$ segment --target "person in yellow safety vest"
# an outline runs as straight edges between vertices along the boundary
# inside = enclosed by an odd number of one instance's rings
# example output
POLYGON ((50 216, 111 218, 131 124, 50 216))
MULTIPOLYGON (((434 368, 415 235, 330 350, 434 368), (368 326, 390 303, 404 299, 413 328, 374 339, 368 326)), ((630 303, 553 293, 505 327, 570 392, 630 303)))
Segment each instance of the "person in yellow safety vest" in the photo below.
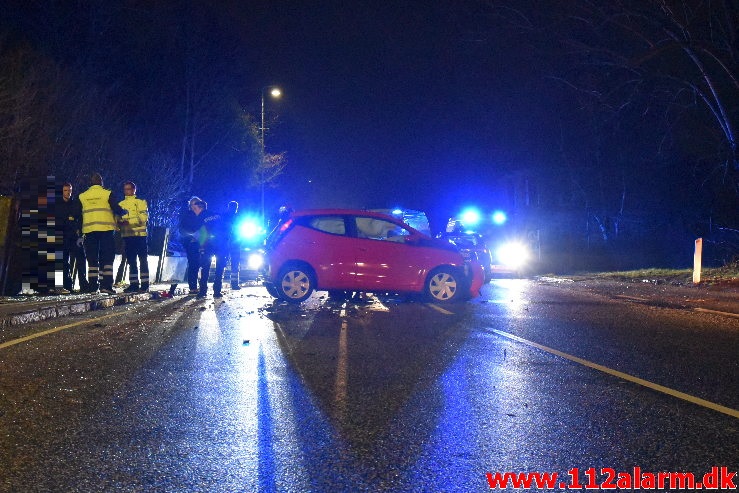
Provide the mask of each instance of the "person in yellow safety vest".
POLYGON ((128 212, 120 207, 112 196, 111 191, 104 188, 102 176, 98 173, 93 173, 90 178, 91 186, 77 197, 81 204, 81 212, 82 232, 84 236, 84 245, 88 263, 88 280, 90 292, 96 292, 99 285, 101 293, 110 294, 115 294, 113 287, 113 264, 115 256, 115 246, 114 235, 117 228, 114 214, 124 215, 128 212))
POLYGON ((124 200, 118 204, 129 213, 119 217, 118 222, 124 245, 126 259, 129 267, 129 277, 130 285, 124 292, 149 291, 149 277, 147 241, 148 208, 145 200, 136 197, 136 185, 132 181, 128 181, 123 184, 124 200))

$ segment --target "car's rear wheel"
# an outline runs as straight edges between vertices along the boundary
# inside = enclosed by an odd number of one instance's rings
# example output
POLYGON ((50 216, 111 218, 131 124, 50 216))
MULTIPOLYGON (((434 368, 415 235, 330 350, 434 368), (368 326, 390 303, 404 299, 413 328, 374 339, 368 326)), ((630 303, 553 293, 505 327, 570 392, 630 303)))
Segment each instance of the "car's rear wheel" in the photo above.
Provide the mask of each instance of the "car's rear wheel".
POLYGON ((283 269, 278 277, 277 290, 280 298, 293 303, 299 303, 306 300, 312 294, 315 289, 315 282, 313 274, 307 266, 299 265, 291 265, 283 269))
POLYGON ((457 270, 447 267, 441 267, 431 272, 426 281, 425 291, 427 296, 434 302, 450 302, 459 300, 463 298, 464 283, 464 278, 457 270))

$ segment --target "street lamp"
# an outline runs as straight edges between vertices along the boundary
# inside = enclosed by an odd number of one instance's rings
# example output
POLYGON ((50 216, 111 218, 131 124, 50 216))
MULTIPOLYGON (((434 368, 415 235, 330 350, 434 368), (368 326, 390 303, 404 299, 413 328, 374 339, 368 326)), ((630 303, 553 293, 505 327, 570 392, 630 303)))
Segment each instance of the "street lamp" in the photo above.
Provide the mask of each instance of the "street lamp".
POLYGON ((265 201, 265 183, 264 179, 265 157, 265 92, 269 89, 269 95, 273 98, 278 99, 282 94, 281 90, 275 86, 264 86, 261 91, 261 159, 260 166, 261 174, 260 178, 261 186, 261 219, 263 228, 266 228, 265 201))

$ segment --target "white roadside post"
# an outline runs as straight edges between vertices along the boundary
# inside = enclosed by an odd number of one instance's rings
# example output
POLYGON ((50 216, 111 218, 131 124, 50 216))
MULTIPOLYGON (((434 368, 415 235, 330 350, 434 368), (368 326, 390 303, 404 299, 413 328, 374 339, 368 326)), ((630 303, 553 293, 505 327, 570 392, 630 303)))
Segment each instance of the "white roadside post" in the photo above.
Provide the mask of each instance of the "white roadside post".
POLYGON ((693 277, 693 283, 697 284, 701 282, 702 256, 702 237, 695 240, 694 262, 693 277))

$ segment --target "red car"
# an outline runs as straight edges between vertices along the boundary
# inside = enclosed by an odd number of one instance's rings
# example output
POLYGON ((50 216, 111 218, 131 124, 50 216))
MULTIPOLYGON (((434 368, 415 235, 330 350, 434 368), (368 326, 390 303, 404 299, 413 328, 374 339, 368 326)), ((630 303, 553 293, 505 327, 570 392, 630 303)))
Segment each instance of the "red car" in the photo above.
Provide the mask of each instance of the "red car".
POLYGON ((401 221, 383 213, 359 210, 327 209, 294 212, 279 224, 267 239, 265 248, 264 285, 272 296, 298 304, 308 298, 314 290, 409 293, 425 293, 432 301, 447 302, 478 296, 485 277, 481 265, 475 261, 466 263, 458 248, 447 241, 432 238, 419 232, 401 221))

